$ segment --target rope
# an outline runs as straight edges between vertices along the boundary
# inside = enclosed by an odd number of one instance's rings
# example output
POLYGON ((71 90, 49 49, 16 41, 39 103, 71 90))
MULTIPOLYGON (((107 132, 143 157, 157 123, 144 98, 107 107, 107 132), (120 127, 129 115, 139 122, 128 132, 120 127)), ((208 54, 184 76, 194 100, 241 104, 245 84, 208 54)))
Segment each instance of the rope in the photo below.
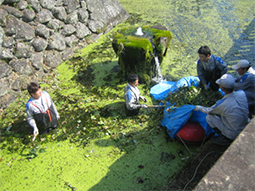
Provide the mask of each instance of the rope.
POLYGON ((191 155, 192 155, 191 151, 190 151, 185 143, 181 137, 177 134, 177 135, 180 139, 181 141, 184 145, 191 155))
POLYGON ((188 185, 192 182, 196 175, 198 169, 207 156, 208 156, 214 152, 216 151, 212 151, 209 153, 204 157, 196 168, 195 172, 192 178, 185 186, 183 190, 184 191, 185 191, 188 185))

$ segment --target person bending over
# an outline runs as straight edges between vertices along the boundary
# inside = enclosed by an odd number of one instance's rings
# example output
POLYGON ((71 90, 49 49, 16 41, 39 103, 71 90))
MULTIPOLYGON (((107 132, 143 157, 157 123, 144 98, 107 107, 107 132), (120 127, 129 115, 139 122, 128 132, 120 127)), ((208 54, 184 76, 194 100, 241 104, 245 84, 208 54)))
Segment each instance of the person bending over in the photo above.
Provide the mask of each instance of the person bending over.
POLYGON ((232 75, 228 74, 224 74, 221 78, 216 81, 216 82, 225 94, 223 98, 217 101, 213 106, 209 107, 204 107, 199 105, 198 104, 194 110, 203 112, 207 114, 206 120, 210 127, 214 129, 214 131, 220 135, 212 138, 212 142, 218 144, 230 144, 239 134, 243 130, 250 120, 248 116, 249 113, 248 108, 248 102, 246 97, 244 91, 241 90, 237 91, 233 91, 235 86, 235 79, 232 75))
POLYGON ((219 88, 218 84, 215 83, 216 80, 222 76, 222 75, 227 73, 227 64, 223 62, 223 60, 221 58, 214 55, 211 55, 211 51, 208 46, 201 46, 198 51, 199 59, 197 63, 197 74, 200 80, 200 86, 206 90, 212 89, 213 91, 217 91, 219 88))

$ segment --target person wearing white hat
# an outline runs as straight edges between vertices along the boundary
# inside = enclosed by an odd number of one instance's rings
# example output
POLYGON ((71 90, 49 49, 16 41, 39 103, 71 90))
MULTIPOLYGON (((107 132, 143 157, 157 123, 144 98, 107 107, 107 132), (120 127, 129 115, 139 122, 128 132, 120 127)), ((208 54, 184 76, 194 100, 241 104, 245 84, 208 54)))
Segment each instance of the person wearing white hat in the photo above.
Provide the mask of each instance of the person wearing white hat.
POLYGON ((194 110, 203 112, 207 114, 206 120, 210 127, 214 129, 219 136, 212 137, 212 142, 218 144, 230 144, 246 126, 250 120, 248 116, 249 112, 248 107, 248 102, 246 97, 244 91, 241 90, 237 91, 233 91, 235 87, 235 79, 232 75, 228 74, 224 74, 221 78, 216 81, 216 82, 225 94, 223 98, 217 101, 213 106, 209 107, 205 107, 197 105, 194 110))
POLYGON ((215 83, 216 80, 222 76, 222 75, 227 73, 227 65, 221 58, 214 55, 211 55, 211 51, 208 46, 201 46, 198 51, 199 59, 197 63, 197 74, 200 80, 200 86, 206 90, 212 89, 214 91, 218 91, 219 88, 218 84, 215 83))
POLYGON ((236 78, 236 82, 235 86, 234 91, 241 90, 243 90, 245 93, 248 100, 249 110, 249 116, 251 117, 255 112, 255 75, 249 72, 248 70, 249 70, 251 66, 248 60, 240 60, 236 65, 232 66, 233 69, 237 71, 240 76, 241 77, 236 78))

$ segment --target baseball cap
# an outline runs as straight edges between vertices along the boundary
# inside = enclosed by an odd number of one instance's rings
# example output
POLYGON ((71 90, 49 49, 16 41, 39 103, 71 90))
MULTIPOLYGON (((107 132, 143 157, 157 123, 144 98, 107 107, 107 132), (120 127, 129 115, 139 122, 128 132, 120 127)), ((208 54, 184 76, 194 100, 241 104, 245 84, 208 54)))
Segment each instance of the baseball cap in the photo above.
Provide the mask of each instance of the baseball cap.
POLYGON ((250 66, 250 65, 249 61, 245 60, 241 60, 235 65, 231 67, 235 70, 236 70, 240 68, 246 68, 250 66))
POLYGON ((216 80, 216 83, 221 86, 225 88, 234 88, 235 86, 235 79, 232 75, 228 74, 223 74, 221 78, 216 80))

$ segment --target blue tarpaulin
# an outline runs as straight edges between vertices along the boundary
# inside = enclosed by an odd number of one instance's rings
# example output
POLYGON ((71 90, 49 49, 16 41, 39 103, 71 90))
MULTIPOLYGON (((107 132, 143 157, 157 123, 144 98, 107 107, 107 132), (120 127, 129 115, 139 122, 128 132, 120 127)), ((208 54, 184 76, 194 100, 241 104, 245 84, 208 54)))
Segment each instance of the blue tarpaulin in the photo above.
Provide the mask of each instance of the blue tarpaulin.
POLYGON ((187 122, 188 121, 199 122, 201 126, 205 129, 205 136, 207 136, 214 132, 214 130, 210 127, 206 121, 206 114, 199 111, 194 111, 195 107, 194 105, 184 105, 178 108, 171 109, 171 112, 168 111, 168 108, 172 107, 170 106, 166 107, 164 110, 164 116, 161 122, 161 125, 167 128, 167 133, 173 138, 175 138, 177 134, 181 129, 187 122))
POLYGON ((193 85, 193 86, 198 87, 200 81, 198 77, 190 76, 182 78, 180 80, 176 82, 172 81, 163 81, 158 84, 154 85, 150 90, 150 94, 157 100, 165 100, 165 99, 171 91, 172 93, 178 91, 178 88, 187 86, 189 87, 193 85))
POLYGON ((180 80, 176 82, 176 86, 179 88, 180 87, 184 87, 188 86, 186 87, 191 87, 192 85, 196 87, 198 87, 200 82, 200 81, 199 77, 191 76, 186 76, 188 77, 184 77, 180 79, 180 80))
MULTIPOLYGON (((167 128, 167 132, 173 139, 181 129, 187 122, 187 121, 196 122, 200 123, 200 124, 205 130, 205 135, 207 136, 214 132, 214 130, 210 127, 206 121, 206 116, 208 115, 199 111, 194 111, 195 107, 194 105, 184 105, 178 108, 171 109, 171 112, 168 111, 170 107, 173 107, 173 103, 169 103, 165 104, 168 105, 164 110, 164 116, 161 122, 161 125, 167 128)), ((181 78, 180 80, 176 82, 168 81, 163 81, 160 83, 152 87, 150 91, 151 95, 157 100, 164 100, 168 96, 170 92, 176 92, 178 91, 180 87, 189 87, 193 86, 198 87, 200 82, 199 77, 189 76, 187 77, 181 78)))

